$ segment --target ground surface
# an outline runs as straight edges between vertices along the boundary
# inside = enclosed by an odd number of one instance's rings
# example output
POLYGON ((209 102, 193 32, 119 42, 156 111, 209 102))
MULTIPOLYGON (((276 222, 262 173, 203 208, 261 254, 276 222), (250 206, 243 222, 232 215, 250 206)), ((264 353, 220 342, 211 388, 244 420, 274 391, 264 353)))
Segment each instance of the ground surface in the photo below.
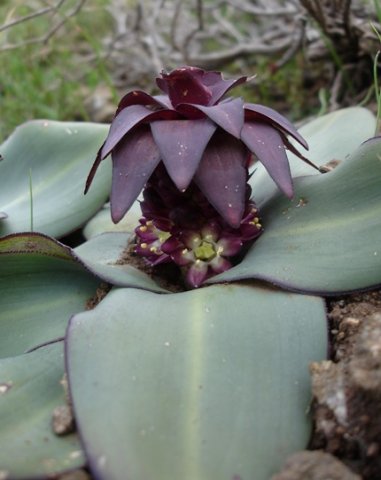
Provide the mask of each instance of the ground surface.
POLYGON ((381 289, 370 292, 347 296, 328 301, 328 315, 331 343, 330 360, 311 365, 314 429, 310 447, 315 452, 302 452, 290 458, 282 473, 274 477, 273 480, 358 480, 381 480, 381 289), (336 456, 342 462, 337 462, 332 455, 336 456))

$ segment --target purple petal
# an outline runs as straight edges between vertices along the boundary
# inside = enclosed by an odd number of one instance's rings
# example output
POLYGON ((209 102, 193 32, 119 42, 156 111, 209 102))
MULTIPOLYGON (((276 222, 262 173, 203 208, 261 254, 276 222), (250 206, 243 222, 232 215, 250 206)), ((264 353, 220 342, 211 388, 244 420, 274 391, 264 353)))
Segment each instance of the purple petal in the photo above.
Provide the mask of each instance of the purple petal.
POLYGON ((254 153, 258 159, 264 166, 274 181, 283 192, 290 198, 293 196, 293 186, 289 163, 281 135, 275 128, 270 125, 263 122, 256 121, 251 121, 245 123, 241 133, 241 139, 246 144, 250 151, 254 153))
POLYGON ((315 169, 320 172, 320 168, 307 158, 298 151, 294 146, 282 132, 280 132, 282 138, 283 144, 284 142, 285 147, 297 156, 306 163, 308 164, 315 169))
POLYGON ((198 247, 202 242, 202 240, 198 232, 197 232, 190 230, 184 230, 179 234, 179 238, 180 240, 188 249, 193 250, 193 249, 198 247))
POLYGON ((151 106, 163 108, 168 109, 172 109, 169 99, 165 95, 157 96, 152 96, 143 91, 136 90, 128 93, 122 99, 119 103, 115 116, 116 116, 125 108, 132 105, 136 105, 151 106))
POLYGON ((139 123, 143 121, 149 121, 156 120, 160 118, 166 119, 173 118, 178 118, 178 114, 172 110, 161 110, 154 112, 148 108, 142 105, 132 105, 119 112, 112 122, 109 133, 101 152, 101 159, 104 159, 130 130, 139 123))
POLYGON ((297 140, 304 148, 308 150, 308 145, 306 141, 300 134, 296 129, 292 123, 285 117, 274 110, 268 107, 258 104, 254 104, 250 103, 245 105, 245 110, 247 120, 254 120, 258 119, 261 120, 268 121, 277 125, 287 133, 297 140))
POLYGON ((222 256, 233 256, 237 254, 241 249, 243 243, 240 237, 223 237, 225 238, 221 238, 218 242, 218 247, 224 248, 223 249, 221 253, 222 256))
POLYGON ((263 231, 262 226, 259 226, 253 223, 245 223, 240 227, 241 237, 244 242, 246 242, 254 239, 259 236, 262 232, 263 231))
POLYGON ((191 113, 190 106, 202 112, 214 122, 227 132, 239 139, 240 137, 240 133, 244 123, 244 101, 240 98, 236 98, 213 106, 191 105, 187 105, 181 104, 177 106, 177 111, 184 114, 191 113))
POLYGON ((159 149, 163 162, 169 175, 178 188, 181 192, 187 188, 197 169, 205 149, 216 128, 214 124, 205 118, 204 120, 190 120, 160 121, 152 122, 151 125, 152 134, 159 149))
POLYGON ((171 236, 162 244, 161 248, 164 253, 168 254, 172 254, 175 250, 184 249, 184 245, 175 237, 171 236))
POLYGON ((207 277, 208 269, 208 264, 200 260, 196 260, 196 261, 189 269, 186 275, 186 280, 192 287, 196 288, 200 286, 204 281, 207 277))
POLYGON ((131 206, 138 196, 144 185, 160 160, 160 154, 153 140, 151 132, 148 126, 142 125, 134 130, 120 142, 114 150, 112 156, 113 165, 112 180, 111 203, 111 213, 114 223, 118 223, 131 206))
POLYGON ((157 95, 153 96, 153 100, 154 99, 165 108, 168 109, 172 109, 172 105, 168 96, 166 95, 157 95))
POLYGON ((218 223, 213 221, 211 222, 210 222, 205 226, 201 229, 201 234, 203 238, 204 239, 208 241, 212 241, 216 242, 219 238, 221 233, 221 227, 217 224, 218 223))
POLYGON ((208 200, 223 218, 234 228, 238 228, 244 211, 245 201, 245 187, 247 174, 245 165, 248 152, 244 145, 233 137, 225 132, 217 131, 217 133, 213 136, 206 149, 195 176, 195 181, 208 200))
POLYGON ((203 79, 204 85, 208 86, 212 93, 212 97, 209 103, 210 105, 214 105, 219 102, 222 97, 230 90, 236 86, 246 82, 248 77, 244 76, 237 79, 233 79, 227 80, 223 79, 220 72, 205 72, 203 79))
POLYGON ((197 119, 203 119, 207 116, 198 108, 199 106, 200 105, 182 103, 182 104, 177 105, 176 110, 179 113, 184 117, 188 119, 194 120, 197 119))
POLYGON ((182 67, 167 74, 163 72, 161 78, 156 79, 157 84, 161 90, 167 93, 173 106, 176 107, 180 103, 185 103, 208 105, 212 95, 211 91, 203 83, 204 70, 194 67, 182 67))
POLYGON ((232 267, 231 263, 226 259, 222 257, 218 256, 220 257, 215 257, 209 264, 211 268, 215 274, 222 273, 232 267))
POLYGON ((194 262, 194 256, 192 252, 183 247, 181 247, 171 253, 171 257, 174 262, 178 265, 181 266, 185 266, 190 264, 188 263, 194 262))
POLYGON ((91 185, 97 170, 102 160, 101 151, 104 145, 105 144, 103 144, 98 151, 97 154, 96 158, 92 166, 87 178, 84 193, 85 194, 87 193, 91 185))

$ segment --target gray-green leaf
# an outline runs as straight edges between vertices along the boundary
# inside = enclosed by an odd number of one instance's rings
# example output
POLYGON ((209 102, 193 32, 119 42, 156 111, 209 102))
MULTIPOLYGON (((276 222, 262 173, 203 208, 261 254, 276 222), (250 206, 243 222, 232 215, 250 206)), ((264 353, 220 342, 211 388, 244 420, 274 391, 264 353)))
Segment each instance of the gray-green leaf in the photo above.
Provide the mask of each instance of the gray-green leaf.
POLYGON ((52 478, 54 474, 83 466, 85 462, 84 455, 76 435, 74 433, 58 437, 52 430, 52 415, 55 408, 66 403, 64 388, 60 382, 64 375, 63 341, 59 343, 41 348, 29 354, 0 360, 0 479, 29 480, 33 478, 52 478))
POLYGON ((0 207, 9 217, 0 221, 0 236, 16 232, 31 230, 32 226, 34 230, 57 237, 62 236, 82 225, 99 210, 109 194, 111 183, 111 162, 104 162, 99 169, 90 192, 86 196, 83 194, 86 178, 98 149, 108 132, 108 126, 94 123, 75 123, 38 120, 25 123, 19 127, 15 131, 0 147, 0 152, 3 157, 0 167, 0 207))
POLYGON ((224 285, 204 288, 178 294, 162 295, 130 289, 113 290, 94 310, 73 316, 67 335, 67 356, 69 379, 77 421, 92 470, 98 479, 129 480, 221 480, 244 479, 267 480, 280 466, 289 453, 305 447, 309 437, 310 425, 307 414, 310 398, 308 366, 311 361, 324 359, 327 351, 327 340, 325 311, 322 299, 251 286, 224 285))
POLYGON ((381 136, 364 143, 348 160, 329 173, 300 178, 295 181, 296 191, 294 200, 290 201, 280 194, 272 198, 261 211, 264 232, 254 244, 240 264, 218 276, 212 278, 210 282, 230 281, 248 278, 262 279, 293 290, 329 294, 348 292, 381 284, 381 136))

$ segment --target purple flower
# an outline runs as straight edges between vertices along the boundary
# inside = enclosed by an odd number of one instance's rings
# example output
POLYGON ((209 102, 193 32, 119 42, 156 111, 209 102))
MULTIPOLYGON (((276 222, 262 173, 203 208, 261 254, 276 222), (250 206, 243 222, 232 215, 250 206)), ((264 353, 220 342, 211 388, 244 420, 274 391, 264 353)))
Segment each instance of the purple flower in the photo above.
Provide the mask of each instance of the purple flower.
POLYGON ((86 183, 86 192, 101 161, 111 153, 113 165, 111 201, 111 215, 115 224, 123 217, 143 189, 143 200, 141 204, 143 216, 136 230, 135 252, 153 266, 163 263, 173 262, 179 266, 188 285, 198 287, 207 279, 230 268, 236 263, 244 248, 261 234, 262 226, 257 208, 251 198, 248 168, 254 155, 262 163, 281 190, 290 198, 293 194, 292 178, 285 148, 289 149, 308 162, 288 140, 287 135, 291 136, 307 149, 307 144, 291 123, 277 112, 265 106, 243 102, 242 98, 223 98, 230 89, 246 81, 246 77, 226 81, 219 72, 209 72, 193 67, 183 67, 157 78, 157 84, 164 94, 152 96, 140 91, 132 91, 121 100, 106 139, 99 151, 86 183))
POLYGON ((152 96, 142 91, 132 91, 121 100, 106 140, 99 151, 85 186, 87 191, 101 161, 112 153, 113 170, 111 200, 111 211, 113 222, 118 223, 136 199, 158 165, 162 163, 179 191, 185 192, 193 181, 207 200, 233 229, 240 226, 246 208, 245 199, 248 165, 252 154, 263 164, 277 185, 287 196, 292 197, 293 189, 291 174, 285 148, 289 149, 308 162, 288 141, 287 135, 291 136, 307 149, 307 144, 294 127, 286 118, 270 108, 258 104, 246 103, 240 98, 224 98, 225 94, 232 88, 247 81, 245 76, 234 80, 224 80, 220 72, 208 72, 195 67, 183 67, 157 78, 157 84, 164 94, 152 96))

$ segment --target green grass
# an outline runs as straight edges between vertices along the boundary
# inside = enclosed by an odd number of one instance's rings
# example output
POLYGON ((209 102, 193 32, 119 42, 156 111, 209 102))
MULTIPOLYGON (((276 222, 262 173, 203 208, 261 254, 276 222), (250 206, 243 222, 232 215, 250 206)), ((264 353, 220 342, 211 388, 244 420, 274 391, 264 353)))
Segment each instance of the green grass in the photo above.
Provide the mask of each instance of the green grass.
MULTIPOLYGON (((113 95, 113 101, 116 105, 119 97, 114 86, 112 73, 102 57, 102 38, 112 32, 113 24, 106 7, 110 0, 88 0, 80 13, 70 19, 60 31, 46 45, 40 44, 29 45, 11 51, 1 52, 1 47, 9 43, 19 43, 28 39, 44 35, 52 25, 51 17, 40 17, 0 33, 0 142, 9 135, 16 126, 30 119, 43 118, 62 120, 91 120, 85 106, 85 100, 99 86, 107 86, 113 95), (92 55, 92 62, 84 60, 85 55, 92 55)), ((278 59, 256 56, 252 58, 252 70, 248 73, 257 75, 255 84, 242 86, 234 90, 234 95, 242 95, 247 102, 262 103, 279 110, 293 120, 297 120, 318 112, 320 90, 321 112, 325 109, 330 90, 322 83, 311 85, 311 78, 316 78, 316 72, 309 76, 303 52, 299 52, 292 60, 274 73, 270 65, 278 59)), ((0 26, 18 17, 28 14, 32 11, 25 0, 0 0, 0 26)), ((238 76, 241 72, 241 62, 234 62, 226 68, 224 73, 226 77, 238 76)), ((341 60, 337 55, 333 45, 329 44, 332 60, 340 71, 342 68, 341 60)), ((372 0, 378 15, 381 19, 381 0, 372 0)), ((217 46, 213 43, 205 45, 206 51, 214 50, 217 46)), ((381 114, 381 93, 377 98, 380 116, 381 114)), ((375 79, 373 88, 379 93, 379 86, 375 79)), ((70 10, 77 0, 68 0, 70 10)), ((127 9, 132 0, 126 0, 127 9)), ((48 4, 41 0, 41 5, 48 4)), ((345 78, 349 84, 351 79, 345 78)))
MULTIPOLYGON (((84 107, 84 97, 89 94, 99 85, 104 84, 111 86, 112 82, 105 65, 99 54, 100 48, 99 38, 111 27, 111 22, 105 9, 106 0, 91 0, 80 14, 70 19, 62 29, 51 40, 46 46, 40 43, 21 47, 15 50, 0 52, 1 71, 0 76, 0 139, 5 139, 17 125, 34 118, 43 118, 65 120, 88 120, 88 114, 84 107), (77 50, 93 55, 94 61, 90 63, 83 61, 77 50)), ((39 17, 0 33, 0 47, 6 44, 23 42, 28 39, 43 35, 51 26, 51 20, 46 17, 39 17)), ((19 2, 5 0, 0 7, 0 26, 10 20, 30 13, 30 9, 19 2), (13 16, 9 16, 10 11, 14 11, 13 16)))

